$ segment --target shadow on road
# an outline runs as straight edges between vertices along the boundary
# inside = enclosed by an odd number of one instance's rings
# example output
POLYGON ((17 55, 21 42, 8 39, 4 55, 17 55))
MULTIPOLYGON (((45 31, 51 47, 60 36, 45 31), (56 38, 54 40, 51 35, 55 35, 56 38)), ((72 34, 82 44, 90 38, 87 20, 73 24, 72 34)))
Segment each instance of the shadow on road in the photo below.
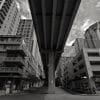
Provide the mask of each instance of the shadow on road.
POLYGON ((45 97, 47 93, 47 88, 41 87, 43 88, 34 88, 29 90, 23 91, 23 93, 16 94, 12 95, 2 96, 1 95, 0 100, 45 100, 45 97))
POLYGON ((25 91, 26 93, 39 94, 47 94, 48 92, 48 88, 46 87, 43 87, 39 88, 33 88, 29 90, 25 91))
POLYGON ((64 87, 60 87, 68 93, 74 95, 81 95, 83 93, 76 92, 72 90, 63 88, 64 87))
POLYGON ((68 89, 66 91, 71 94, 74 95, 80 95, 82 94, 68 89))

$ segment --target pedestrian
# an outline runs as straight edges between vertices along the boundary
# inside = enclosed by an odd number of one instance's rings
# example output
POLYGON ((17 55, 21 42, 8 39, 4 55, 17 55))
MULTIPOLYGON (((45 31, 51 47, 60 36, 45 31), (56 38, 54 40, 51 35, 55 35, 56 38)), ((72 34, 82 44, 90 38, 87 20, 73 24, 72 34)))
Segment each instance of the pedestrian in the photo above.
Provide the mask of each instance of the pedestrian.
POLYGON ((7 84, 5 86, 5 91, 6 95, 10 93, 10 86, 11 85, 7 84))

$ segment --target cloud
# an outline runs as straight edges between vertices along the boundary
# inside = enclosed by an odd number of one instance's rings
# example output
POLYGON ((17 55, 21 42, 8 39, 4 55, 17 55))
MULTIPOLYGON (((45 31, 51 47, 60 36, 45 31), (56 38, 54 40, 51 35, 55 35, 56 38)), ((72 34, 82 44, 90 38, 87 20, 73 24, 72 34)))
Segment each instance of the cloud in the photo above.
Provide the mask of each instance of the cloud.
POLYGON ((30 10, 29 5, 27 0, 24 2, 22 2, 22 6, 25 11, 30 12, 30 10))
POLYGON ((81 27, 81 28, 82 31, 86 31, 87 27, 88 28, 90 24, 90 19, 86 19, 81 27))
MULTIPOLYGON (((18 7, 20 6, 20 11, 22 16, 23 14, 22 19, 23 17, 23 16, 29 19, 33 19, 32 18, 29 6, 28 0, 15 0, 19 3, 17 3, 18 7)), ((24 19, 25 19, 25 18, 24 17, 24 19)))
POLYGON ((75 39, 71 41, 66 43, 66 46, 72 46, 72 45, 75 41, 75 39))
POLYGON ((94 21, 89 19, 86 19, 83 21, 83 25, 81 27, 81 31, 85 32, 89 27, 90 26, 94 23, 94 21))
POLYGON ((21 15, 21 19, 28 19, 23 15, 21 15))
POLYGON ((100 1, 98 2, 97 2, 96 6, 97 8, 100 7, 100 1))
POLYGON ((17 8, 20 9, 20 4, 16 1, 17 8))

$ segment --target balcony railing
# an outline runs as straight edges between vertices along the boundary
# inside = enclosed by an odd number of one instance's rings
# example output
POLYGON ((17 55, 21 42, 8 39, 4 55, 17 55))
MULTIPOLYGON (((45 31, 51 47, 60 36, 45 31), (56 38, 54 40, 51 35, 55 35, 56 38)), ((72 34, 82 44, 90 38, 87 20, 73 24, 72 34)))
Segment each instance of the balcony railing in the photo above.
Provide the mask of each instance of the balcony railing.
POLYGON ((21 45, 19 46, 9 46, 5 49, 9 50, 7 51, 12 50, 19 50, 26 55, 27 55, 27 51, 28 53, 27 48, 25 45, 21 45))
POLYGON ((7 50, 16 50, 23 49, 22 46, 11 46, 7 47, 7 50))
POLYGON ((0 67, 0 72, 6 72, 4 73, 9 72, 18 73, 23 74, 23 70, 17 67, 0 67))
POLYGON ((100 57, 96 56, 98 57, 88 57, 89 59, 89 61, 100 61, 100 57))
POLYGON ((100 71, 100 66, 98 65, 92 65, 91 68, 92 66, 92 71, 100 71))
POLYGON ((20 63, 25 64, 25 60, 21 57, 6 57, 4 60, 7 62, 22 62, 20 63))
POLYGON ((23 42, 21 41, 11 41, 13 40, 5 41, 1 41, 0 39, 0 44, 21 44, 23 42))

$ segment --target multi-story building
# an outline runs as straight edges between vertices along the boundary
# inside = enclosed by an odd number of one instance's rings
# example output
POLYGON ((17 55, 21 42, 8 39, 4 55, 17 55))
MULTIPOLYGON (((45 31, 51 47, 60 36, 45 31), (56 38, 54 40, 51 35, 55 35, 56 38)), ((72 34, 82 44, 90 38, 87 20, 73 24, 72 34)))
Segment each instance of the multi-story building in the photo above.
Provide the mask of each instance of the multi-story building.
POLYGON ((17 32, 17 35, 21 35, 23 38, 28 49, 29 49, 30 53, 31 56, 29 58, 34 60, 34 67, 36 68, 37 72, 36 71, 37 75, 40 75, 38 74, 43 75, 43 66, 40 54, 38 45, 37 40, 35 33, 34 26, 33 28, 33 23, 32 19, 21 19, 19 25, 17 32))
MULTIPOLYGON (((75 52, 75 46, 65 46, 65 48, 64 48, 64 52, 62 53, 58 66, 57 66, 57 70, 56 70, 56 78, 57 78, 57 80, 59 80, 60 82, 59 82, 60 84, 63 84, 63 81, 65 81, 64 77, 63 77, 64 76, 64 71, 67 68, 67 63, 72 60, 73 57, 75 57, 76 56, 76 52, 75 52)), ((58 83, 58 82, 57 82, 58 83)), ((64 84, 65 84, 65 83, 64 84)))
POLYGON ((35 31, 34 29, 34 33, 33 36, 34 34, 33 39, 34 43, 33 41, 33 48, 32 53, 34 60, 35 58, 36 65, 38 69, 38 72, 43 79, 45 77, 43 67, 43 65, 40 53, 38 44, 35 32, 35 31))
POLYGON ((75 58, 73 58, 71 62, 67 63, 67 67, 68 66, 64 73, 65 73, 67 77, 66 76, 67 80, 67 84, 66 84, 68 88, 70 88, 76 91, 78 91, 86 93, 96 93, 97 90, 100 90, 100 78, 99 80, 100 72, 99 66, 100 64, 100 53, 99 48, 94 49, 92 48, 93 49, 90 48, 86 49, 88 48, 83 48, 83 50, 78 54, 77 55, 75 58), (71 74, 68 74, 69 73, 71 74))
POLYGON ((23 37, 28 49, 29 49, 30 52, 32 52, 33 46, 33 41, 34 43, 33 37, 34 39, 33 35, 34 37, 34 30, 33 23, 32 19, 20 19, 19 25, 17 31, 17 35, 19 35, 23 36, 23 37))
POLYGON ((96 23, 91 26, 86 30, 85 35, 86 44, 87 48, 100 48, 100 42, 99 44, 100 40, 100 29, 99 25, 100 27, 100 22, 99 22, 97 23, 96 23))
POLYGON ((90 48, 88 49, 83 49, 85 63, 87 72, 88 81, 89 87, 91 88, 91 92, 93 88, 94 89, 97 91, 100 91, 100 67, 99 69, 100 63, 100 49, 98 48, 93 48, 95 49, 91 48, 93 49, 90 48))
POLYGON ((0 60, 1 58, 0 65, 0 88, 4 88, 7 83, 15 85, 17 89, 21 87, 20 86, 25 84, 29 82, 28 81, 30 82, 30 78, 32 83, 33 83, 32 80, 33 77, 39 77, 38 67, 35 62, 41 59, 35 60, 34 61, 32 53, 33 49, 33 44, 34 40, 33 37, 33 33, 34 27, 33 29, 33 24, 32 20, 20 20, 20 12, 17 7, 16 2, 13 0, 1 0, 0 3, 0 38, 0 60), (26 79, 26 83, 25 81, 26 79))
POLYGON ((28 73, 27 67, 29 66, 26 66, 25 61, 25 57, 27 56, 27 52, 25 44, 23 44, 23 42, 22 37, 14 35, 0 35, 0 88, 3 89, 7 83, 8 85, 9 81, 12 87, 12 84, 16 86, 16 89, 19 89, 23 81, 23 79, 27 79, 28 77, 29 71, 28 73))
POLYGON ((7 34, 11 35, 15 35, 17 31, 19 20, 20 22, 20 12, 18 10, 15 0, 1 0, 0 3, 0 35, 9 35, 7 34))
POLYGON ((77 52, 75 57, 74 57, 70 63, 67 63, 67 67, 68 66, 64 73, 66 74, 66 76, 67 84, 66 84, 68 88, 73 89, 73 90, 87 93, 95 93, 99 90, 100 92, 100 80, 99 75, 100 77, 100 71, 99 67, 100 63, 100 42, 99 44, 100 38, 100 34, 99 29, 100 31, 99 25, 100 23, 95 23, 95 24, 89 27, 89 29, 87 29, 85 34, 85 38, 84 42, 80 43, 82 42, 78 42, 75 44, 74 42, 74 46, 77 46, 75 47, 77 52), (67 74, 71 72, 72 72, 71 74, 67 74), (81 45, 81 46, 78 45, 82 44, 81 45))
POLYGON ((73 44, 73 45, 75 48, 75 50, 76 54, 80 52, 83 48, 85 43, 85 40, 82 38, 77 38, 73 44))

